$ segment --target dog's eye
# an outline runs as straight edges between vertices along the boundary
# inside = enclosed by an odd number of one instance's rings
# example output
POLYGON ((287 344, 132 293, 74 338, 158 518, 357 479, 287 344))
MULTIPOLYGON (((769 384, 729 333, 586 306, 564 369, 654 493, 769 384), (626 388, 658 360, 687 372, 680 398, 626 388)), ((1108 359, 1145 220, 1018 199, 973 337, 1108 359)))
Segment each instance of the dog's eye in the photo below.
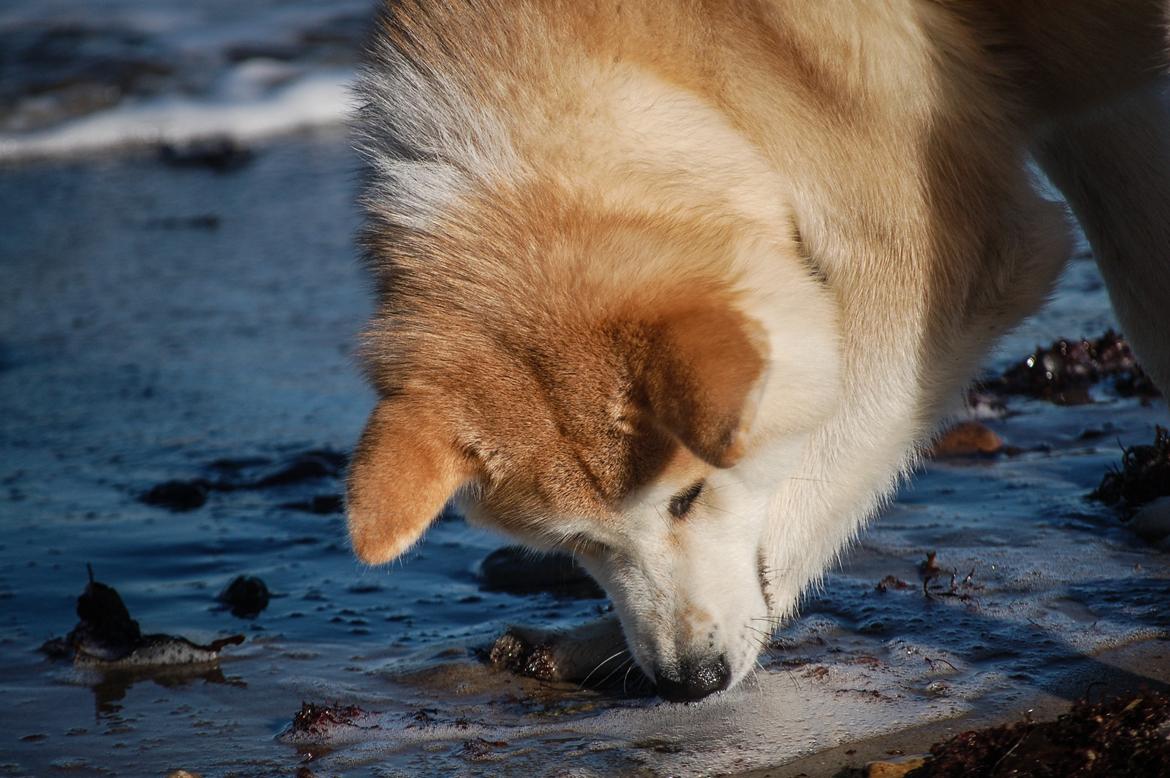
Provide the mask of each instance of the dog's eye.
POLYGON ((690 510, 694 501, 698 498, 702 491, 704 486, 704 481, 700 480, 685 490, 673 496, 670 501, 668 508, 670 514, 676 518, 683 518, 690 510))

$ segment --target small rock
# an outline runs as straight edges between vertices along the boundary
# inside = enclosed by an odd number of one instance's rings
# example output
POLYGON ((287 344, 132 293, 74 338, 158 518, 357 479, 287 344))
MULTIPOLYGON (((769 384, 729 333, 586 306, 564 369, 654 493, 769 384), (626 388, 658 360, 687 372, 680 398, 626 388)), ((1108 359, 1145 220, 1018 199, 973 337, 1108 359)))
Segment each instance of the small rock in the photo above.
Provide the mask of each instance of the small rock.
POLYGON ((211 485, 205 479, 195 479, 187 481, 175 480, 167 481, 155 486, 140 496, 140 501, 147 504, 160 506, 176 512, 183 512, 193 510, 205 504, 211 485))
POLYGON ((910 772, 925 765, 927 758, 923 755, 911 755, 897 758, 876 761, 868 763, 865 768, 865 778, 901 778, 910 772))
POLYGON ((281 504, 281 508, 322 515, 341 513, 344 507, 344 502, 341 494, 320 494, 307 500, 290 502, 281 504))
POLYGON ((161 161, 174 167, 204 167, 220 173, 235 171, 247 165, 252 161, 253 155, 249 149, 241 146, 231 138, 223 137, 195 141, 184 145, 168 144, 162 146, 159 153, 161 161))
POLYGON ((481 590, 524 595, 546 592, 562 597, 585 599, 603 598, 605 594, 592 578, 570 557, 564 554, 536 554, 519 546, 508 546, 492 552, 480 564, 479 574, 481 590))
POLYGON ((264 488, 294 484, 310 480, 338 476, 345 465, 346 457, 335 452, 322 450, 303 453, 282 468, 259 479, 252 486, 259 488, 264 488))
POLYGON ((228 605, 233 615, 240 618, 253 618, 266 608, 269 602, 270 594, 266 584, 258 577, 241 575, 232 580, 224 590, 218 595, 217 599, 224 604, 228 605))
POLYGON ((964 421, 953 426, 938 439, 931 451, 932 457, 959 457, 996 454, 1003 450, 1005 444, 999 435, 982 423, 975 421, 964 421))

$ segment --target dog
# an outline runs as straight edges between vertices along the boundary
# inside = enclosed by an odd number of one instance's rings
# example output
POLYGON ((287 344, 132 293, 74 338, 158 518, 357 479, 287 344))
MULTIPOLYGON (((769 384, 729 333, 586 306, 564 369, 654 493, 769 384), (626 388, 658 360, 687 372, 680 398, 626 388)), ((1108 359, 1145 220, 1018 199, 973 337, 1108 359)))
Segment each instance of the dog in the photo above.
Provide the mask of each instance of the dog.
POLYGON ((760 624, 779 625, 910 471, 995 339, 1042 303, 1070 254, 1069 214, 1039 194, 1031 157, 1061 191, 1090 239, 1124 329, 1158 385, 1170 389, 1170 111, 1161 94, 1168 14, 1162 0, 638 0, 400 0, 383 5, 359 82, 356 126, 367 169, 361 244, 376 283, 378 307, 363 339, 363 359, 379 398, 356 449, 348 479, 348 527, 356 555, 369 564, 385 563, 410 549, 451 499, 471 522, 501 531, 533 549, 570 551, 610 595, 627 649, 666 701, 691 701, 736 685, 757 660, 760 624))

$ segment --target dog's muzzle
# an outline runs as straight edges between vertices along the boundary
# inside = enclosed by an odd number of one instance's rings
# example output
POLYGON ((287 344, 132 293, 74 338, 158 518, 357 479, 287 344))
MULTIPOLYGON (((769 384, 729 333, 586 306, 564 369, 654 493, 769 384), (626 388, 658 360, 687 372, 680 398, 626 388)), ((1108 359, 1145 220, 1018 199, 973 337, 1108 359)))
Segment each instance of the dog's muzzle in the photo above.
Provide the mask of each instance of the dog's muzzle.
POLYGON ((695 701, 727 688, 730 680, 731 672, 725 656, 721 655, 712 659, 695 662, 685 660, 679 663, 676 675, 660 668, 655 671, 655 681, 658 693, 664 700, 671 702, 688 702, 695 701))

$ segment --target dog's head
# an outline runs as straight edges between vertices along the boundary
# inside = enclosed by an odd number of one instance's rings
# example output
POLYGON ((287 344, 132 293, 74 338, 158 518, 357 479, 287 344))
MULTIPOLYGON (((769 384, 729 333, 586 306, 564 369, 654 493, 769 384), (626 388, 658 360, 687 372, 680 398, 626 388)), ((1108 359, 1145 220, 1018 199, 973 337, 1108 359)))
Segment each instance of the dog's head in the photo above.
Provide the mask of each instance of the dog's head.
POLYGON ((615 605, 635 659, 667 699, 695 699, 738 682, 754 664, 770 614, 762 549, 770 498, 778 482, 797 469, 804 439, 836 403, 838 359, 833 301, 789 246, 690 225, 562 219, 544 235, 465 236, 459 248, 443 248, 443 270, 398 254, 384 286, 381 313, 370 330, 368 356, 380 400, 370 418, 349 471, 349 529, 357 556, 371 564, 393 560, 414 544, 448 501, 454 497, 470 521, 499 529, 533 548, 570 551, 606 589, 615 605))

